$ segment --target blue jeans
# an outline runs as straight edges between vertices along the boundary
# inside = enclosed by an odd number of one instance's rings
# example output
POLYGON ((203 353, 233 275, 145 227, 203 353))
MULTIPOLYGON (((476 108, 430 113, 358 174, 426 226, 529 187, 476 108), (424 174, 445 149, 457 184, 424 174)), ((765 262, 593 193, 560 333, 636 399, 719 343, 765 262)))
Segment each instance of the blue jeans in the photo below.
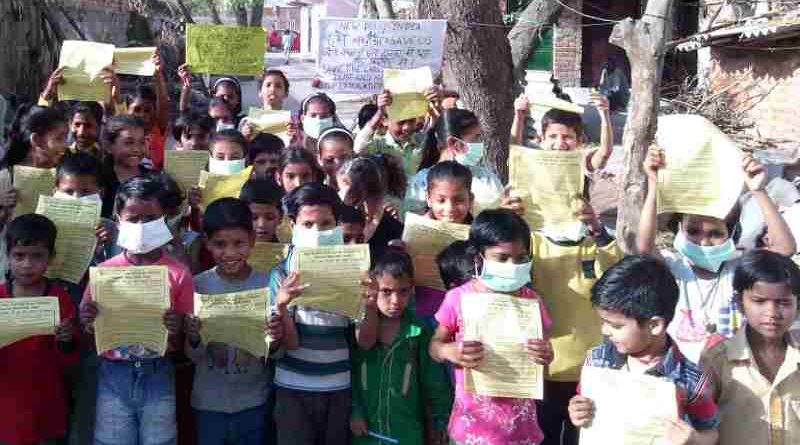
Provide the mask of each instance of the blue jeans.
POLYGON ((223 445, 227 444, 248 445, 263 445, 265 435, 265 405, 256 407, 235 413, 228 413, 199 410, 195 410, 195 417, 197 428, 198 445, 223 445))
POLYGON ((94 440, 95 445, 175 445, 177 436, 174 376, 174 366, 170 358, 135 361, 114 361, 100 358, 98 373, 96 417, 94 440))

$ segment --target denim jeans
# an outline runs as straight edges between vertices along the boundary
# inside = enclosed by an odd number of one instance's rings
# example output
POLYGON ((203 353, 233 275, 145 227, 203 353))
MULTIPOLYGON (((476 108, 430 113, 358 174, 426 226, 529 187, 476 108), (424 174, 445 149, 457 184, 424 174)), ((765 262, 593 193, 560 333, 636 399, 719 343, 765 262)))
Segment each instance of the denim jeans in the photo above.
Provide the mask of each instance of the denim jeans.
POLYGON ((197 428, 198 445, 223 445, 227 444, 248 445, 263 445, 265 435, 265 405, 256 407, 235 413, 228 413, 199 410, 195 410, 195 416, 197 428))
POLYGON ((175 445, 177 437, 174 374, 174 366, 170 358, 135 361, 114 361, 101 358, 98 369, 96 416, 94 440, 95 445, 175 445))

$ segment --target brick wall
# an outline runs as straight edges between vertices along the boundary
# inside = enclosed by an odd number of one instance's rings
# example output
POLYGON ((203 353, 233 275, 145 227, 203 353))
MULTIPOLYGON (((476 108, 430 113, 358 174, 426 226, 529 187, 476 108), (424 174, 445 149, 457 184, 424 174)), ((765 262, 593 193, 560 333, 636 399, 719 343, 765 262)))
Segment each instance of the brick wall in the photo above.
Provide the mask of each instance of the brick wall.
MULTIPOLYGON (((561 14, 555 29, 553 48, 553 74, 561 83, 565 87, 579 87, 581 83, 582 36, 582 18, 577 14, 565 8, 561 14)), ((569 0, 564 2, 577 10, 582 10, 582 0, 569 0)))

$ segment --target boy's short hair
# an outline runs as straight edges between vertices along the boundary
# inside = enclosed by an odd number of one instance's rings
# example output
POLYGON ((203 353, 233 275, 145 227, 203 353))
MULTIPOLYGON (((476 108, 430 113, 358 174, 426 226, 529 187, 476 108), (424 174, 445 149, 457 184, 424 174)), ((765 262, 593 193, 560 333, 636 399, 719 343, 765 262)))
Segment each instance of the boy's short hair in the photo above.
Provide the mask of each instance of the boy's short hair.
POLYGON ((94 118, 98 126, 102 123, 103 115, 103 109, 98 102, 82 101, 78 101, 70 108, 68 114, 70 121, 72 120, 75 115, 80 114, 88 115, 94 118))
POLYGON ((184 201, 185 194, 178 183, 169 175, 163 172, 152 176, 161 184, 161 190, 159 196, 159 200, 162 206, 166 210, 173 210, 179 208, 184 201))
POLYGON ((37 214, 24 214, 12 220, 7 227, 6 236, 6 245, 7 255, 16 246, 23 246, 44 245, 50 254, 54 254, 57 234, 57 229, 54 223, 45 216, 37 214))
POLYGON ((366 224, 366 218, 363 212, 359 209, 355 207, 344 204, 340 206, 338 214, 339 214, 339 223, 344 224, 366 224))
POLYGON ((370 277, 378 277, 384 274, 388 274, 396 279, 406 276, 412 280, 414 279, 414 271, 413 262, 410 256, 405 250, 393 247, 389 247, 375 262, 372 267, 370 273, 370 277))
POLYGON ((471 224, 468 241, 470 254, 473 258, 477 255, 482 253, 485 248, 503 243, 521 242, 526 252, 531 252, 531 238, 529 224, 520 216, 509 209, 489 209, 481 212, 471 224))
POLYGON ((99 185, 101 170, 101 165, 97 158, 85 152, 78 152, 74 153, 68 153, 63 156, 56 169, 57 181, 64 176, 93 176, 99 185))
POLYGON ((258 90, 260 91, 266 78, 272 76, 276 76, 281 78, 284 84, 285 90, 288 95, 290 83, 286 75, 281 70, 271 69, 267 69, 265 68, 262 76, 258 81, 258 90))
POLYGON ((462 183, 467 190, 471 190, 472 180, 473 176, 469 168, 455 161, 444 161, 436 164, 429 169, 427 173, 427 187, 429 191, 434 182, 439 181, 458 181, 462 183))
POLYGON ((238 130, 232 129, 226 129, 215 133, 210 142, 209 147, 212 148, 215 143, 220 141, 231 142, 240 145, 245 156, 247 155, 247 149, 248 145, 246 140, 242 134, 238 130))
POLYGON ((274 179, 268 178, 250 178, 243 186, 240 191, 239 199, 248 204, 274 205, 282 213, 282 207, 281 202, 284 195, 283 189, 275 183, 274 179))
POLYGON ((249 163, 253 165, 255 158, 264 153, 278 155, 282 153, 285 148, 285 142, 279 137, 269 133, 259 133, 249 144, 247 148, 247 158, 249 163))
POLYGON ((365 104, 360 109, 357 116, 358 128, 363 129, 366 125, 374 116, 378 110, 378 106, 375 104, 365 104))
POLYGON ((547 127, 552 124, 559 124, 564 125, 574 130, 578 138, 579 139, 583 138, 584 132, 584 126, 582 118, 579 114, 573 112, 565 111, 558 109, 551 109, 546 112, 542 118, 542 135, 546 134, 547 127))
POLYGON ((467 241, 459 240, 452 243, 438 254, 436 258, 436 262, 438 266, 441 278, 447 290, 463 285, 473 277, 475 267, 474 260, 474 256, 469 255, 469 245, 467 241))
POLYGON ((337 192, 330 187, 317 182, 311 182, 303 185, 295 189, 284 198, 285 214, 294 222, 298 214, 303 206, 312 206, 316 205, 325 206, 330 206, 337 223, 339 222, 339 214, 342 204, 337 192))
POLYGON ((116 195, 114 205, 115 213, 119 213, 129 199, 138 199, 146 201, 154 200, 158 201, 159 205, 165 210, 162 186, 161 182, 149 175, 139 175, 130 178, 122 183, 120 185, 116 195))
POLYGON ((752 289, 757 282, 776 284, 780 283, 786 285, 796 297, 800 296, 800 269, 790 258, 766 249, 755 249, 746 252, 741 258, 735 270, 733 281, 734 292, 740 297, 744 291, 752 289))
POLYGON ((196 127, 208 134, 211 134, 215 128, 214 120, 206 113, 200 112, 196 110, 190 110, 180 114, 173 126, 172 131, 173 137, 176 141, 180 141, 183 134, 191 130, 192 127, 196 127))
POLYGON ((626 317, 635 319, 641 324, 654 317, 662 317, 668 325, 673 319, 680 292, 674 277, 667 266, 658 260, 644 255, 629 255, 615 265, 608 269, 594 285, 591 292, 591 301, 594 307, 608 311, 620 313, 626 317))
POLYGON ((202 225, 204 234, 207 238, 211 238, 214 234, 222 230, 229 229, 241 229, 251 233, 253 232, 252 214, 247 203, 239 199, 227 197, 218 199, 208 205, 203 216, 203 221, 202 225))

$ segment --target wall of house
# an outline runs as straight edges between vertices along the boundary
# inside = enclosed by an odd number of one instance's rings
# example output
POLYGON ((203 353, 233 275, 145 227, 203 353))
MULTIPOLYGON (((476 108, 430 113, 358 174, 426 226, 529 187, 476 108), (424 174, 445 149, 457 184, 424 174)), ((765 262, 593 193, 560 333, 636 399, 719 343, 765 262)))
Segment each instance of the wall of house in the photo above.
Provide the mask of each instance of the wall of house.
MULTIPOLYGON (((556 27, 553 44, 553 74, 561 83, 565 87, 581 87, 582 36, 582 20, 581 16, 565 8, 561 14, 556 27)), ((582 10, 584 0, 568 0, 564 2, 578 11, 582 10)))

